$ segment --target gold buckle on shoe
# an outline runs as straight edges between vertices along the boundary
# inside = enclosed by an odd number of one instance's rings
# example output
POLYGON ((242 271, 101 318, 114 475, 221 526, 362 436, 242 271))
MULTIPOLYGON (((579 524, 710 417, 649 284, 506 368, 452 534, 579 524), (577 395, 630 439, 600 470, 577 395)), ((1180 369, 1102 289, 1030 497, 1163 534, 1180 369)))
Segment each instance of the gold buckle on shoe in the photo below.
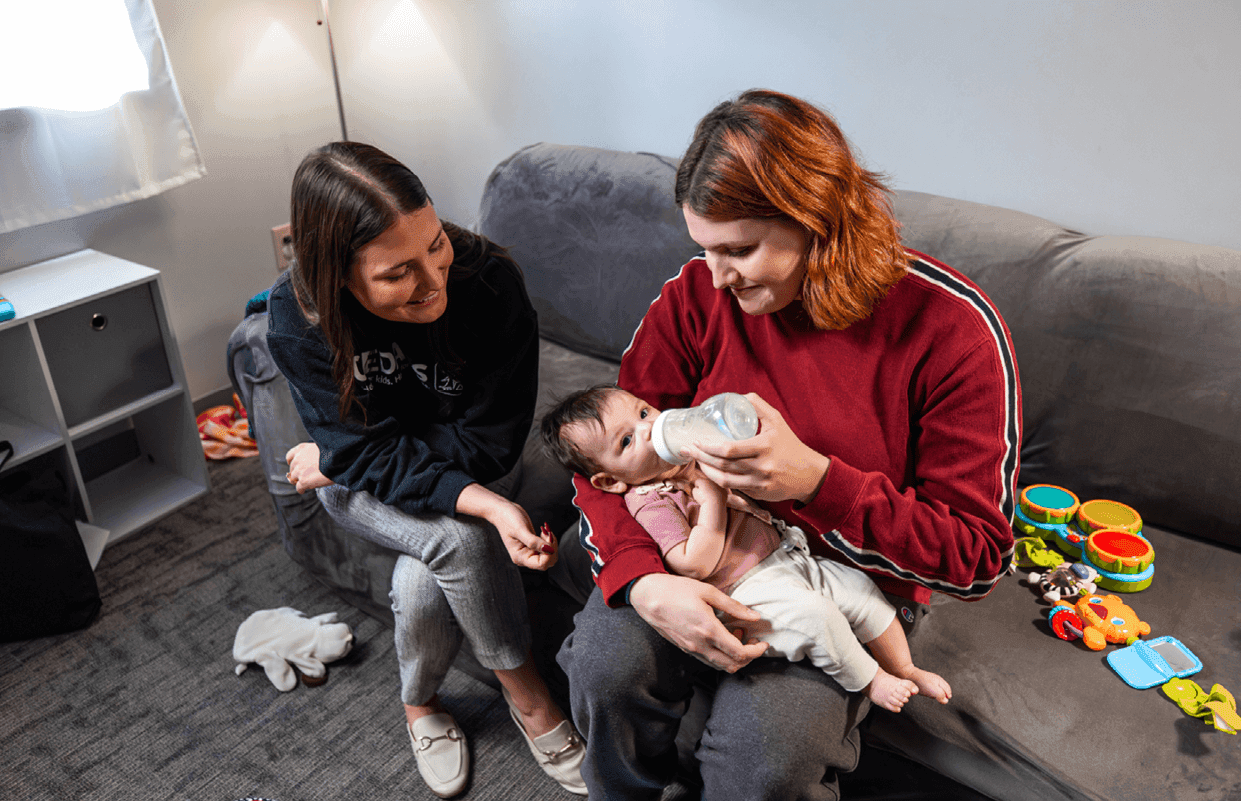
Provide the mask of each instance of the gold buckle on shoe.
POLYGON ((452 742, 456 742, 463 739, 455 727, 449 729, 444 735, 433 737, 424 736, 418 737, 418 751, 424 751, 429 749, 434 742, 441 740, 448 740, 452 742))
POLYGON ((541 748, 540 751, 549 762, 554 761, 581 745, 575 730, 570 729, 565 745, 555 751, 543 751, 541 748))

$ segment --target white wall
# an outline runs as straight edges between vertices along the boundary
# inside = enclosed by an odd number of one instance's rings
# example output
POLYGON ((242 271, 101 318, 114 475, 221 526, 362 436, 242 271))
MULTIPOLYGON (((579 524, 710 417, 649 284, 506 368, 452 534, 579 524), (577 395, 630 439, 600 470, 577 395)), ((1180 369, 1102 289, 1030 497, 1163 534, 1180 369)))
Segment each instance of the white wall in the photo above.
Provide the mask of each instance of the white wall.
POLYGON ((432 0, 335 0, 332 9, 351 135, 392 148, 419 170, 444 214, 468 222, 475 218, 483 181, 495 163, 523 145, 540 140, 680 155, 698 118, 718 102, 746 88, 762 86, 805 96, 832 112, 871 167, 889 174, 894 185, 1021 209, 1090 232, 1152 235, 1241 248, 1241 4, 1227 0, 782 0, 645 0, 436 2, 432 0))
MULTIPOLYGON (((1228 0, 520 0, 332 0, 332 21, 350 136, 388 148, 422 175, 443 216, 474 225, 485 179, 496 162, 538 140, 680 155, 698 118, 716 103, 747 87, 764 86, 805 96, 832 111, 869 165, 890 175, 894 185, 1021 209, 1088 232, 1156 235, 1241 249, 1241 4, 1228 0)), ((161 268, 191 392, 196 399, 227 386, 223 348, 246 299, 275 279, 269 228, 287 221, 288 181, 305 151, 340 136, 325 35, 316 0, 154 0, 171 61, 207 166, 208 177, 152 199, 84 218, 0 236, 0 270, 88 246, 161 268)))
POLYGON ((277 278, 271 228, 289 221, 289 182, 304 153, 326 140, 340 137, 324 28, 318 25, 318 3, 305 0, 212 0, 205 2, 154 0, 172 64, 209 176, 168 194, 158 240, 145 247, 133 242, 124 228, 112 229, 100 248, 162 269, 193 398, 229 385, 224 366, 226 341, 243 314, 245 301, 277 278))

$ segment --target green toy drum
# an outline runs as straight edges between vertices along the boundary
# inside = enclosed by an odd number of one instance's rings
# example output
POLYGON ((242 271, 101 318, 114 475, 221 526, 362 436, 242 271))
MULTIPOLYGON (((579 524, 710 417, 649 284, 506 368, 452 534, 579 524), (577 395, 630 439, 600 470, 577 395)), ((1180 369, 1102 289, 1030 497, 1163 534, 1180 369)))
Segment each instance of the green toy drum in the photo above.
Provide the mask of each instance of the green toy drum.
POLYGON ((1086 540, 1082 553, 1082 561, 1100 573, 1095 584, 1106 589, 1121 592, 1136 592, 1148 587, 1153 580, 1155 552, 1152 545, 1141 535, 1122 529, 1102 529, 1092 533, 1086 540))

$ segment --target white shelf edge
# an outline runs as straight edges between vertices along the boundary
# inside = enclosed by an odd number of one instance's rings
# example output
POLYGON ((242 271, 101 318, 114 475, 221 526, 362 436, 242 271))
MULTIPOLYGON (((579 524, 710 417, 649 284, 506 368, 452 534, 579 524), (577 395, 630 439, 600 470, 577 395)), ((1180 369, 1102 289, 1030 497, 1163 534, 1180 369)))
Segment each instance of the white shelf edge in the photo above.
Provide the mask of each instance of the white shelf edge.
POLYGON ((175 381, 169 387, 159 390, 123 406, 74 426, 67 431, 71 440, 100 429, 138 413, 184 394, 184 390, 180 383, 175 381))
POLYGON ((152 280, 159 274, 156 270, 124 259, 89 249, 79 251, 0 274, 0 295, 5 296, 13 305, 16 313, 15 322, 38 317, 152 280))

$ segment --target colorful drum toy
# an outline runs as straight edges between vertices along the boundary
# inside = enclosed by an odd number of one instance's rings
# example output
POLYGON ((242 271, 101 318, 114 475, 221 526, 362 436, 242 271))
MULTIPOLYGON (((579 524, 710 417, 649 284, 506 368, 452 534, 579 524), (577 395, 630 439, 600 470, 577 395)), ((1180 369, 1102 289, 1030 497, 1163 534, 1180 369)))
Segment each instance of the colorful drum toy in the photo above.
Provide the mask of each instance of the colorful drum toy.
POLYGON ((1118 592, 1136 592, 1146 588, 1152 583, 1154 571, 1154 550, 1150 543, 1139 534, 1123 529, 1102 529, 1089 534, 1082 552, 1082 561, 1100 574, 1095 580, 1098 586, 1118 592))
POLYGON ((1142 535, 1143 522, 1136 510, 1126 504, 1109 500, 1080 501, 1074 493, 1062 487, 1037 483, 1022 490, 1014 517, 1014 528, 1024 535, 1040 537, 1071 558, 1081 560, 1100 573, 1097 585, 1113 591, 1136 592, 1149 586, 1153 577, 1153 549, 1142 535), (1095 534, 1104 534, 1091 549, 1083 548, 1095 534))

